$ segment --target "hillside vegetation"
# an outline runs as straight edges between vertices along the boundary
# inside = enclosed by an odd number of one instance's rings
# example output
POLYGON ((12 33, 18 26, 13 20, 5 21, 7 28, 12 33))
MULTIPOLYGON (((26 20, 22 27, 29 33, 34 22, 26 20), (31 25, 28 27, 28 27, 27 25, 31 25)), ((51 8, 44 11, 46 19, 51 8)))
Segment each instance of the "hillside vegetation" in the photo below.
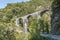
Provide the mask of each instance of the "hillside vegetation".
POLYGON ((49 14, 50 16, 52 12, 50 11, 46 12, 41 18, 41 19, 38 20, 39 23, 37 24, 37 20, 36 22, 37 18, 32 19, 30 16, 29 20, 30 22, 28 24, 28 30, 30 31, 25 37, 24 33, 22 33, 16 32, 16 28, 18 30, 23 30, 23 27, 21 22, 21 26, 18 27, 16 26, 14 21, 16 20, 11 20, 28 14, 30 14, 37 11, 43 10, 45 8, 50 8, 52 4, 53 0, 29 0, 31 1, 24 2, 10 3, 8 3, 6 7, 2 9, 0 9, 0 40, 49 40, 49 38, 45 38, 40 36, 41 29, 42 31, 43 29, 42 33, 43 32, 49 33, 51 29, 51 22, 50 24, 51 20, 49 16, 49 14), (39 24, 41 26, 36 26, 39 24), (14 27, 14 30, 11 29, 13 29, 14 27), (40 8, 40 6, 41 6, 41 7, 40 8), (13 28, 11 28, 11 27, 12 27, 13 28))

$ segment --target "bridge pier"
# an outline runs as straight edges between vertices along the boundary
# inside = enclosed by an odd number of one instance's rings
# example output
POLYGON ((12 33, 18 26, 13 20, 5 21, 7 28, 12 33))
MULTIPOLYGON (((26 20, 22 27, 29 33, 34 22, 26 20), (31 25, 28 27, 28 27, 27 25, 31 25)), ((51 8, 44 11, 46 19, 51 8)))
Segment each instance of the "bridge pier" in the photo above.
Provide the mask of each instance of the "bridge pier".
POLYGON ((28 20, 25 16, 23 19, 23 24, 24 30, 24 34, 27 34, 28 32, 27 28, 28 26, 28 20))
POLYGON ((19 27, 19 18, 17 18, 15 22, 17 27, 18 25, 19 27))

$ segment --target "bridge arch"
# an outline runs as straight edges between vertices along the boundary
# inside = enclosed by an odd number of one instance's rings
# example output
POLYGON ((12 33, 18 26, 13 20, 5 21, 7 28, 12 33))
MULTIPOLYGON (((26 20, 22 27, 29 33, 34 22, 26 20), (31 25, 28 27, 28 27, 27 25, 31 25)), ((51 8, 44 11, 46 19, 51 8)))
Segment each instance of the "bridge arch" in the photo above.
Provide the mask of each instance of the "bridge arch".
POLYGON ((23 27, 23 19, 21 18, 19 18, 19 26, 23 27))
POLYGON ((33 19, 33 15, 29 15, 27 16, 28 24, 27 31, 30 32, 29 27, 33 19))
POLYGON ((28 22, 31 22, 33 18, 32 16, 34 15, 29 15, 27 16, 28 22))

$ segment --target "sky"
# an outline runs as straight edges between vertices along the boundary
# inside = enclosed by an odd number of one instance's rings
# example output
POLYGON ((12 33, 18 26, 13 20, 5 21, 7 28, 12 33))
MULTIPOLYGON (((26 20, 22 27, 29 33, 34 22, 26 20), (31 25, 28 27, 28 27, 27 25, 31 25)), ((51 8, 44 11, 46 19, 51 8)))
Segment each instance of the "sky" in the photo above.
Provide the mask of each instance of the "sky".
POLYGON ((0 0, 0 9, 5 7, 7 4, 8 3, 15 3, 25 1, 23 2, 28 1, 30 0, 0 0))

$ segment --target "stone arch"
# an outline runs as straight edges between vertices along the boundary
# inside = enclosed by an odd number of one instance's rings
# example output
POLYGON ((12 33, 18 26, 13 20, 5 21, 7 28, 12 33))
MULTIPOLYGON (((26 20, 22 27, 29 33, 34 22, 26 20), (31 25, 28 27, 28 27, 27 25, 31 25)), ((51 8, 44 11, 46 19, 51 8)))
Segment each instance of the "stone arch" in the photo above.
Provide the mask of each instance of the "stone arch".
POLYGON ((29 20, 31 22, 33 18, 32 15, 28 15, 27 17, 29 23, 29 20))
POLYGON ((21 18, 19 18, 19 26, 23 27, 23 19, 21 18))
POLYGON ((32 15, 28 15, 27 18, 32 17, 32 15))
POLYGON ((47 12, 50 11, 52 11, 52 8, 46 8, 43 10, 38 12, 39 15, 41 16, 47 12))
MULTIPOLYGON (((23 24, 23 19, 21 18, 16 18, 15 22, 16 24, 16 26, 21 26, 21 24, 23 24)), ((22 25, 22 26, 23 26, 24 25, 22 25)))
POLYGON ((30 27, 31 23, 33 20, 33 19, 32 15, 28 15, 27 17, 28 21, 28 24, 27 31, 30 32, 29 27, 30 27))
MULTIPOLYGON (((48 10, 46 9, 46 10, 41 11, 39 15, 41 16, 42 19, 44 19, 47 16, 51 18, 50 16, 52 15, 48 15, 46 12, 49 12, 50 10, 48 10), (44 15, 45 15, 45 16, 44 15), (44 16, 44 17, 43 17, 44 16)), ((49 26, 48 23, 45 23, 45 26, 43 27, 42 31, 46 33, 49 33, 51 30, 49 30, 49 26), (45 27, 46 26, 46 27, 45 27)), ((39 21, 43 21, 43 20, 39 20, 39 21)), ((42 22, 42 23, 44 23, 42 22)), ((47 19, 48 20, 48 19, 47 19)))

